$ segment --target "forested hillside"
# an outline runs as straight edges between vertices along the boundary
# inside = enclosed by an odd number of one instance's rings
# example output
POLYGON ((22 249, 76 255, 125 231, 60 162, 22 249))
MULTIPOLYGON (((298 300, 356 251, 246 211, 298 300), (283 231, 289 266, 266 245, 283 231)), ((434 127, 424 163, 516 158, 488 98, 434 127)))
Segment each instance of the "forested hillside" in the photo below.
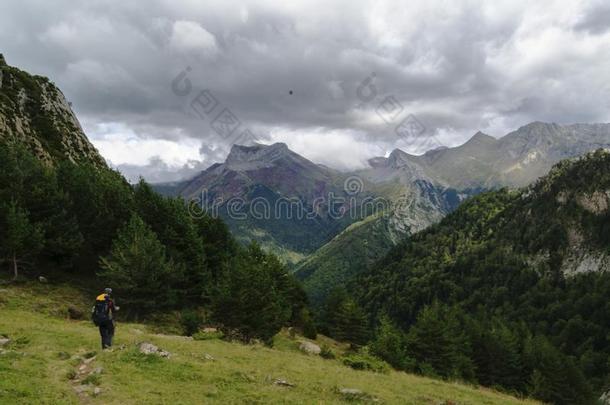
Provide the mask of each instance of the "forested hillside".
POLYGON ((548 402, 568 404, 593 402, 610 384, 608 359, 610 354, 610 268, 608 258, 610 254, 610 153, 600 150, 581 159, 561 162, 546 176, 530 187, 519 191, 498 190, 472 198, 438 224, 411 237, 393 249, 386 257, 353 283, 353 293, 371 323, 379 326, 372 344, 374 351, 396 367, 431 375, 454 376, 530 395, 548 402))
POLYGON ((162 197, 143 181, 133 187, 117 172, 109 169, 104 160, 89 142, 61 92, 46 78, 31 75, 8 65, 0 57, 0 257, 3 277, 18 280, 24 276, 42 276, 51 279, 68 274, 76 280, 87 280, 92 292, 110 285, 123 299, 126 317, 142 319, 172 311, 179 311, 186 329, 196 328, 205 321, 217 323, 240 339, 248 341, 254 338, 268 340, 284 325, 302 326, 302 319, 308 319, 306 294, 274 255, 264 253, 257 245, 242 246, 236 243, 224 223, 187 204, 183 199, 162 197))

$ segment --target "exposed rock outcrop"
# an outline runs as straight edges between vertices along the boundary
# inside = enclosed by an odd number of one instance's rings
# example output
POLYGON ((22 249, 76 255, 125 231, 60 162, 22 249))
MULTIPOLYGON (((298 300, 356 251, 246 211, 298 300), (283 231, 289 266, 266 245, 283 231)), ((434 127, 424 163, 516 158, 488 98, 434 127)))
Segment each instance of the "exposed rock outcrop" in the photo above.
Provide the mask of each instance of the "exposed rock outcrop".
POLYGON ((66 159, 75 163, 88 162, 100 167, 106 167, 106 163, 93 145, 89 142, 63 93, 51 82, 45 77, 31 75, 14 67, 8 66, 0 54, 0 141, 18 143, 27 147, 42 161, 52 166, 58 161, 66 159))

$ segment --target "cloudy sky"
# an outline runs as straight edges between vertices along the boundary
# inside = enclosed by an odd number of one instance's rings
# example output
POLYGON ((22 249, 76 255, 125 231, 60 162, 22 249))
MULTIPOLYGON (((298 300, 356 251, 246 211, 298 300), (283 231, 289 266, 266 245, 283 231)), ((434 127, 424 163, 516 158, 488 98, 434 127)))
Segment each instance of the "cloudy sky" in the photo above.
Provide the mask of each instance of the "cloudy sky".
POLYGON ((610 4, 606 1, 431 1, 339 0, 273 1, 118 0, 92 1, 3 0, 0 4, 0 49, 10 64, 50 77, 69 98, 88 136, 109 162, 132 179, 142 175, 151 182, 181 179, 225 158, 232 142, 245 143, 254 138, 263 143, 282 141, 311 160, 342 169, 361 167, 372 156, 383 155, 398 147, 417 154, 432 146, 461 144, 478 130, 499 137, 531 121, 566 122, 610 122, 610 4))

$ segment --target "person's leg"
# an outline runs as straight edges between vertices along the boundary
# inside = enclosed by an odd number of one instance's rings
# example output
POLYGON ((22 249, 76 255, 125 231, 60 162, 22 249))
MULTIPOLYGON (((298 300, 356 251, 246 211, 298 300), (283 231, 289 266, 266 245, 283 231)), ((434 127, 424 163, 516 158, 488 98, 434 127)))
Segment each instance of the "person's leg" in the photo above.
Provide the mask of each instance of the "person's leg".
POLYGON ((113 342, 113 339, 115 331, 115 324, 114 320, 111 320, 108 325, 108 347, 111 347, 113 342))
POLYGON ((108 331, 105 325, 103 323, 99 325, 99 327, 101 338, 102 349, 106 348, 107 342, 107 335, 108 331))

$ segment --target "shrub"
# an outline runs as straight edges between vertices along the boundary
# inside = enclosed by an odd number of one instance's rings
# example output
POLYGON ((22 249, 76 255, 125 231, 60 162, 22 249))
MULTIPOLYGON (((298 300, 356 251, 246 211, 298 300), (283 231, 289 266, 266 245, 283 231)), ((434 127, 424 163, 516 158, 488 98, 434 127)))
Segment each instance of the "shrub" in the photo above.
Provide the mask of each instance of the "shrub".
POLYGON ((303 336, 309 339, 314 340, 317 338, 317 331, 314 323, 312 320, 308 320, 310 321, 304 323, 303 326, 303 336))
POLYGON ((335 359, 336 357, 334 353, 328 345, 324 344, 323 346, 322 344, 320 355, 322 358, 329 359, 335 359))
POLYGON ((192 336, 194 340, 206 340, 221 339, 225 336, 224 335, 221 331, 211 332, 203 332, 199 331, 199 332, 193 334, 192 336))
POLYGON ((361 351, 345 354, 342 359, 343 364, 354 369, 359 370, 365 370, 377 372, 384 373, 388 372, 390 367, 387 363, 380 359, 372 355, 365 350, 359 350, 361 351))
POLYGON ((184 335, 188 336, 192 336, 198 332, 203 320, 201 316, 197 311, 193 310, 184 310, 181 314, 180 320, 183 330, 184 335))

